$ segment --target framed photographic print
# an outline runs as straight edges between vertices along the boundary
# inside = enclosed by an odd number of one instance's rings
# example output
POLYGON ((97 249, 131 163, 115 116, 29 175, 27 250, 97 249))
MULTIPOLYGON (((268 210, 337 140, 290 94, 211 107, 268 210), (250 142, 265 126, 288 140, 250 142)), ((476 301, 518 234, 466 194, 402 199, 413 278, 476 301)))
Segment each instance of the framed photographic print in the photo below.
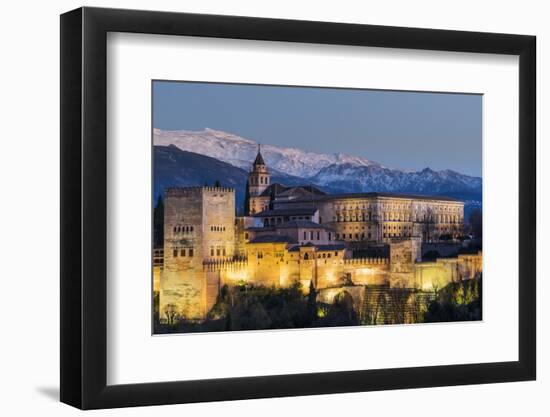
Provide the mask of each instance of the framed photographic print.
POLYGON ((85 409, 531 380, 536 376, 535 257, 535 38, 530 36, 144 11, 83 8, 61 15, 61 239, 61 401, 85 409))

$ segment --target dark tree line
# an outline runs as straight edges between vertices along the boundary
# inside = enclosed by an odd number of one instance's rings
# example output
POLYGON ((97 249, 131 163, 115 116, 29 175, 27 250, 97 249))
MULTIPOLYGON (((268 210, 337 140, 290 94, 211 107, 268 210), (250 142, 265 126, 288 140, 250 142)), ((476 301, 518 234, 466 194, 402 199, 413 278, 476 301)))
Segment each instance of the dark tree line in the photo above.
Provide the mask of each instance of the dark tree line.
POLYGON ((424 317, 424 322, 441 322, 482 320, 482 279, 481 276, 477 278, 449 284, 437 292, 437 297, 429 305, 424 317))
POLYGON ((153 238, 154 248, 162 248, 164 244, 164 203, 162 195, 159 195, 156 204, 154 208, 153 219, 153 238))
POLYGON ((222 286, 216 302, 204 321, 200 322, 189 321, 184 318, 164 317, 162 322, 155 322, 155 333, 205 332, 214 331, 277 329, 322 327, 359 325, 357 314, 350 300, 345 297, 338 299, 332 304, 325 304, 317 301, 317 292, 313 284, 310 284, 309 293, 305 295, 301 284, 297 282, 287 288, 280 288, 261 286, 244 285, 232 286, 222 286))

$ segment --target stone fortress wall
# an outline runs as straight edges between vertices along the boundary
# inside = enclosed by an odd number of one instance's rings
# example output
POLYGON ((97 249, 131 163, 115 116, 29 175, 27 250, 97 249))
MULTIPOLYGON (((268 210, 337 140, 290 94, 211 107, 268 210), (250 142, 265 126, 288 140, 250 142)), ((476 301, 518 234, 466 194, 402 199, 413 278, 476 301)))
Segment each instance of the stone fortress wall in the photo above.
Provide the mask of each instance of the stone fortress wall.
POLYGON ((204 317, 212 302, 213 293, 217 292, 217 284, 204 272, 203 263, 205 259, 233 259, 235 247, 235 194, 233 189, 217 187, 189 187, 187 188, 170 188, 165 191, 164 241, 164 260, 160 277, 160 307, 162 312, 168 305, 177 307, 178 313, 190 317, 204 317))
POLYGON ((343 287, 355 293, 358 287, 379 286, 414 288, 425 290, 444 287, 449 282, 472 278, 481 273, 482 253, 441 259, 431 262, 421 262, 422 242, 437 242, 442 236, 457 237, 463 232, 464 203, 451 198, 390 194, 384 193, 328 194, 311 185, 291 187, 271 183, 271 176, 259 149, 248 178, 248 197, 245 203, 246 216, 236 218, 234 189, 221 187, 187 187, 166 189, 165 196, 163 260, 154 259, 154 287, 159 293, 160 315, 170 310, 188 319, 203 319, 214 304, 222 286, 248 284, 285 287, 299 281, 307 292, 311 282, 324 298, 343 287), (367 250, 381 245, 389 249, 389 256, 379 256, 367 250))
MULTIPOLYGON (((471 255, 460 255, 456 258, 438 259, 433 262, 421 262, 422 236, 396 236, 386 240, 389 247, 389 258, 375 257, 352 258, 349 249, 344 244, 324 245, 303 244, 293 245, 285 241, 265 241, 255 242, 246 237, 242 226, 247 220, 235 217, 235 195, 233 189, 216 187, 167 188, 165 198, 165 228, 164 263, 157 268, 161 315, 168 309, 175 309, 178 314, 189 319, 203 319, 215 303, 222 285, 250 284, 282 287, 289 286, 298 280, 306 292, 312 280, 316 289, 332 289, 322 292, 324 298, 341 288, 353 286, 382 286, 415 288, 426 290, 442 287, 450 282, 472 278, 481 272, 481 254, 471 255)), ((456 217, 460 219, 461 213, 457 212, 456 217)), ((320 209, 320 219, 324 215, 320 209)))

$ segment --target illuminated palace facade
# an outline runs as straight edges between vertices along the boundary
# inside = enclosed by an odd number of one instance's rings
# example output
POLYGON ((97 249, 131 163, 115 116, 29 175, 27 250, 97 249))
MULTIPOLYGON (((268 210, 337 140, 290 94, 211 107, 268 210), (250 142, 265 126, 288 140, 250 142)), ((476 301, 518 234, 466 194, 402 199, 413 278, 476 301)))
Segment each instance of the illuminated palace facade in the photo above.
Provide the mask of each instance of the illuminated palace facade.
POLYGON ((169 307, 188 319, 203 319, 214 304, 222 286, 246 283, 270 286, 288 286, 299 280, 306 292, 312 283, 323 300, 335 296, 339 290, 377 285, 425 289, 440 288, 450 282, 472 278, 481 272, 481 253, 440 259, 430 262, 422 262, 422 242, 436 242, 444 236, 451 238, 463 234, 464 202, 449 198, 380 193, 328 194, 311 185, 290 187, 271 182, 271 176, 259 150, 249 175, 244 217, 235 215, 235 190, 221 187, 194 187, 165 189, 164 240, 164 257, 154 265, 154 289, 159 292, 160 312, 169 307))

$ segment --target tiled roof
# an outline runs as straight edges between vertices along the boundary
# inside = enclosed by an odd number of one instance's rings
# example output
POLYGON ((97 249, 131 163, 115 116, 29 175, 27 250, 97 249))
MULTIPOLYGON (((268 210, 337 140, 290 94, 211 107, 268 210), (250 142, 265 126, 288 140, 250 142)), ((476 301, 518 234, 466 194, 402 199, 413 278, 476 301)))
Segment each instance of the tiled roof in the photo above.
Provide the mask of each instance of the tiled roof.
POLYGON ((269 225, 277 229, 302 228, 326 229, 332 230, 325 225, 306 220, 294 220, 283 223, 279 225, 269 225))
MULTIPOLYGON (((370 192, 363 193, 344 193, 336 194, 314 195, 297 198, 289 202, 293 203, 298 202, 321 201, 340 199, 369 198, 397 198, 408 199, 440 201, 463 202, 461 200, 450 197, 434 195, 423 195, 415 194, 393 193, 370 192)), ((277 201, 278 204, 284 204, 284 201, 277 201)))
POLYGON ((261 196, 269 197, 273 197, 279 194, 288 188, 284 186, 279 183, 273 183, 267 187, 260 195, 261 196))
POLYGON ((346 249, 344 244, 334 244, 316 245, 310 242, 309 242, 303 245, 295 245, 289 248, 288 251, 291 252, 296 252, 300 250, 300 247, 315 247, 317 251, 337 251, 346 249))
POLYGON ((295 208, 291 209, 280 209, 266 210, 259 213, 254 214, 253 217, 270 217, 285 216, 308 215, 313 216, 318 210, 315 208, 295 208))

